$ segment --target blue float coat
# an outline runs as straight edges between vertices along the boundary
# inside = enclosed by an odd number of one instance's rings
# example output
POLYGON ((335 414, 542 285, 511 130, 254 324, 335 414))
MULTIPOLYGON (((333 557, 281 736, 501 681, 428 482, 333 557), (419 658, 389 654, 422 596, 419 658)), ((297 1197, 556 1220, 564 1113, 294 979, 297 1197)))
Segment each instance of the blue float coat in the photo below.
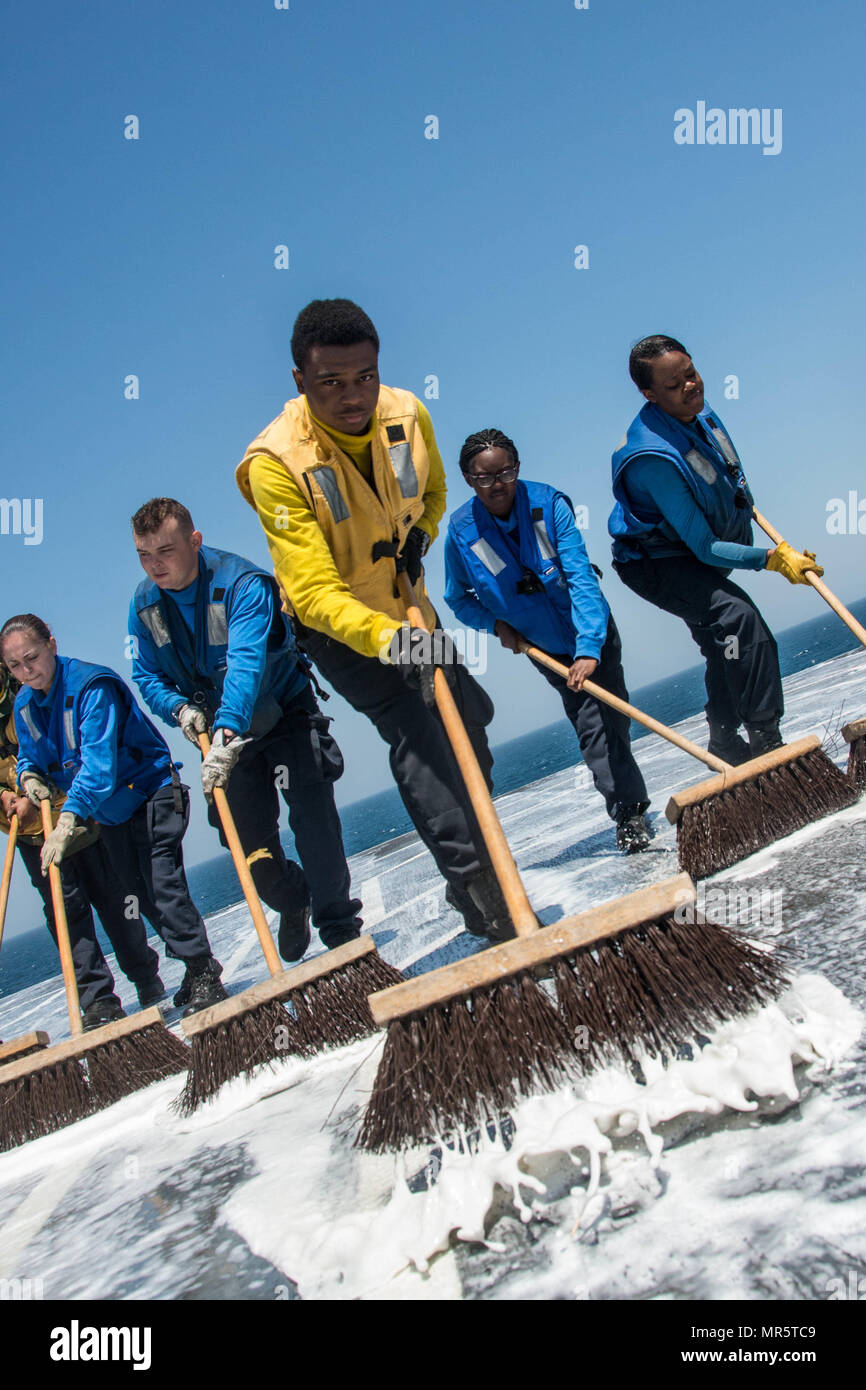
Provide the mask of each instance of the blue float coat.
POLYGON ((15 701, 15 725, 19 740, 18 775, 28 769, 47 777, 68 795, 63 809, 86 819, 90 817, 105 825, 123 824, 156 790, 172 781, 171 757, 166 743, 140 709, 120 676, 106 668, 59 656, 54 679, 48 693, 23 686, 15 701))
POLYGON ((507 621, 528 639, 545 650, 598 659, 605 641, 610 611, 593 570, 567 498, 549 485, 520 481, 511 514, 504 520, 497 519, 476 497, 452 514, 445 546, 446 603, 465 625, 494 633, 497 620, 507 621), (519 554, 525 558, 535 573, 542 574, 545 567, 531 534, 530 507, 541 506, 546 514, 547 532, 555 553, 556 585, 537 595, 514 594, 514 579, 521 577, 522 565, 514 566, 519 554), (507 564, 496 577, 482 566, 468 546, 481 534, 507 564))
POLYGON ((147 582, 141 584, 130 607, 129 630, 136 640, 132 675, 148 707, 167 723, 175 724, 175 712, 191 698, 198 683, 192 659, 197 660, 199 675, 207 678, 214 690, 213 725, 244 734, 249 731, 257 708, 268 697, 283 709, 309 681, 280 608, 273 578, 241 558, 202 546, 199 578, 183 590, 167 591, 147 582), (140 608, 159 602, 167 627, 177 637, 175 614, 179 615, 192 639, 185 653, 177 640, 158 646, 151 631, 140 616, 140 608), (206 639, 206 604, 222 588, 228 641, 219 644, 206 639), (204 575, 209 586, 206 595, 199 588, 204 575))
POLYGON ((682 555, 690 550, 701 562, 725 569, 760 569, 766 567, 767 549, 751 545, 751 496, 735 450, 717 415, 707 406, 694 421, 684 424, 649 402, 634 420, 623 443, 613 456, 613 490, 617 501, 609 520, 615 560, 622 562, 641 557, 660 558, 682 555), (723 440, 730 456, 727 460, 718 440, 723 440))

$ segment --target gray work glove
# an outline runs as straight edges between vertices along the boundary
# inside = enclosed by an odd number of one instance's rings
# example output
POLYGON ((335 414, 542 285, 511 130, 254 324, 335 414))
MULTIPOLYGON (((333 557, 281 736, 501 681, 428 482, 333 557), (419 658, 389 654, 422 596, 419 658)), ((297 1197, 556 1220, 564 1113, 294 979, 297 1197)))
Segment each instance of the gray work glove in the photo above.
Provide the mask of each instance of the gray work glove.
POLYGON ((215 786, 224 789, 244 747, 253 740, 240 737, 229 730, 220 728, 215 731, 210 750, 202 762, 201 775, 203 789, 206 798, 210 803, 215 786))
POLYGON ((42 876, 47 877, 49 865, 53 863, 59 866, 71 847, 79 826, 78 819, 73 812, 61 811, 56 826, 46 838, 41 851, 41 862, 42 876))
POLYGON ((208 728, 206 716, 203 710, 196 706, 185 703, 176 709, 174 716, 185 738, 199 748, 199 734, 208 732, 208 728))
POLYGON ((22 792, 37 808, 42 800, 51 800, 57 791, 44 779, 38 774, 30 770, 25 770, 20 775, 19 781, 22 792))

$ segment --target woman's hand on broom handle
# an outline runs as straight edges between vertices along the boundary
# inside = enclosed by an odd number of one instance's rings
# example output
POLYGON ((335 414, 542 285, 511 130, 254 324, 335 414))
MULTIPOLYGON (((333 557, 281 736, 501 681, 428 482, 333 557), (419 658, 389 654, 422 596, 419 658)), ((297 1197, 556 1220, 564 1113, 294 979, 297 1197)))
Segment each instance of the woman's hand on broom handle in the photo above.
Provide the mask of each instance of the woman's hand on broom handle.
POLYGON ((583 688, 584 682, 592 676, 598 665, 597 659, 583 657, 579 657, 574 662, 568 672, 567 683, 569 689, 579 691, 583 688))
POLYGON ((816 563, 816 556, 814 552, 799 552, 782 540, 774 550, 768 552, 766 568, 771 571, 780 572, 791 584, 806 584, 810 582, 810 575, 823 576, 824 569, 816 563))
MULTIPOLYGON (((719 773, 728 774, 734 770, 730 765, 712 755, 642 711, 593 682, 584 679, 583 689, 598 700, 639 723, 719 773)), ((569 669, 549 655, 524 641, 521 650, 535 661, 563 677, 567 677, 569 669)))
MULTIPOLYGON (((811 585, 844 623, 862 645, 866 648, 866 629, 862 626, 816 573, 807 570, 804 580, 811 585)), ((757 509, 753 507, 753 515, 757 524, 773 542, 777 546, 784 541, 781 535, 757 509)))

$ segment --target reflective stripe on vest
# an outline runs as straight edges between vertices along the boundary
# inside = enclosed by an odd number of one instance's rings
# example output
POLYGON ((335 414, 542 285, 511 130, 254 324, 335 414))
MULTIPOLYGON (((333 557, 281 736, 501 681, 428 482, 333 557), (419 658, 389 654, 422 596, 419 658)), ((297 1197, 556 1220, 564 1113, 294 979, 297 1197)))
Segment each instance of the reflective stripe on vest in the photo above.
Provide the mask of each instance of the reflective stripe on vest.
POLYGON ((718 479, 718 475, 711 461, 706 458, 698 449, 692 447, 684 456, 686 461, 703 480, 711 485, 715 485, 718 479))
POLYGON ((403 498, 417 497, 418 493, 418 479, 408 440, 402 442, 389 445, 389 452, 393 468, 403 498))
POLYGON ((494 577, 506 568, 506 561, 502 559, 484 538, 479 538, 470 547, 494 577))
POLYGON ((63 718, 65 739, 68 749, 72 752, 76 751, 77 746, 74 715, 74 700, 72 696, 67 696, 65 705, 63 718))
POLYGON ((556 551, 550 540, 546 525, 542 518, 533 522, 533 526, 541 557, 545 560, 552 560, 556 559, 556 551))
POLYGON ((315 478, 323 493, 330 509, 335 522, 340 522, 349 518, 350 513, 339 487, 335 471, 330 465, 321 465, 308 471, 310 476, 315 478))
POLYGON ((156 646, 160 647, 169 644, 171 640, 169 631, 163 617, 161 610, 157 604, 140 610, 138 615, 147 627, 156 646))
POLYGON ((228 644, 228 628, 225 603, 211 603, 207 609, 207 632, 208 642, 215 646, 228 644))
POLYGON ((19 711, 24 722, 34 742, 39 740, 41 733, 36 726, 27 705, 23 705, 19 711))
POLYGON ((718 426, 710 424, 710 430, 727 463, 735 467, 739 470, 740 466, 740 461, 732 442, 725 432, 718 426))

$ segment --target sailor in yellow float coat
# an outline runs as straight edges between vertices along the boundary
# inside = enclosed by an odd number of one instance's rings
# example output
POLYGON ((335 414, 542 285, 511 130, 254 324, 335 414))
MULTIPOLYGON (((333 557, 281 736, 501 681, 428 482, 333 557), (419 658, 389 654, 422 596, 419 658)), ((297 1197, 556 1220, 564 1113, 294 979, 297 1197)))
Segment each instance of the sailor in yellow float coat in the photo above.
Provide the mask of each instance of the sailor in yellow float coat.
POLYGON ((377 333, 368 316, 348 299, 311 302, 299 315, 292 334, 293 374, 299 393, 248 447, 235 475, 242 494, 256 510, 265 532, 276 574, 299 641, 325 677, 354 708, 368 715, 389 747, 392 772, 409 815, 447 882, 446 896, 462 913, 470 931, 496 939, 513 934, 465 789, 430 694, 430 658, 443 665, 487 781, 492 765, 485 729, 494 713, 489 698, 455 659, 449 642, 408 644, 394 566, 408 569, 426 625, 438 629, 438 619, 426 593, 421 561, 444 513, 446 493, 444 471, 427 410, 411 392, 379 384, 377 333))

